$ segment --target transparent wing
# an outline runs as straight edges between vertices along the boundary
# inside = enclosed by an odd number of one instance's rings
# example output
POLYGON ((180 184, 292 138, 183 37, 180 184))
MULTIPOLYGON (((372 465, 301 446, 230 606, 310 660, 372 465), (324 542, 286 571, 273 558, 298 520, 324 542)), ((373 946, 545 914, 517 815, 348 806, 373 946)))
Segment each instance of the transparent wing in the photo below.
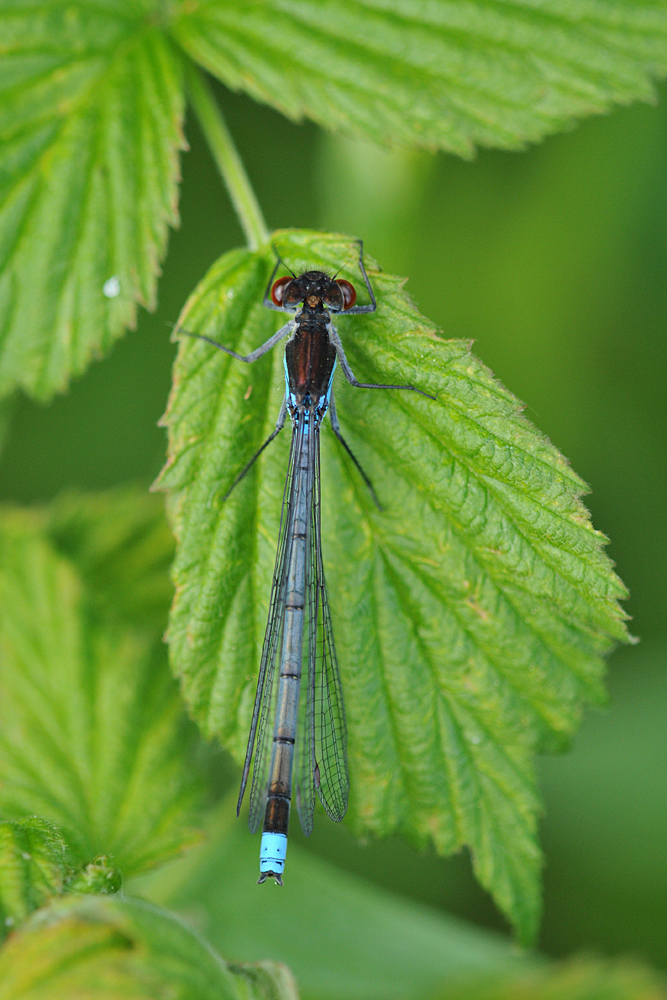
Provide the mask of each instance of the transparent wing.
POLYGON ((268 774, 270 762, 271 722, 274 718, 277 689, 274 683, 276 661, 282 644, 290 544, 293 520, 295 455, 299 454, 298 428, 293 427, 289 461, 284 493, 278 544, 270 601, 268 618, 260 664, 256 694, 237 807, 238 815, 244 795, 254 751, 253 773, 250 796, 249 825, 251 832, 255 832, 263 820, 268 789, 268 774))
POLYGON ((300 714, 300 734, 297 761, 297 803, 303 831, 308 834, 312 831, 315 794, 315 788, 328 815, 335 821, 341 821, 347 809, 349 792, 346 727, 341 683, 336 657, 321 551, 320 507, 319 427, 309 443, 312 450, 310 466, 315 472, 312 486, 307 574, 307 600, 309 619, 305 703, 300 714))
POLYGON ((318 652, 318 662, 313 671, 315 678, 314 719, 315 741, 315 782, 319 797, 329 817, 339 823, 347 812, 349 792, 349 777, 347 761, 347 734, 341 681, 336 657, 325 581, 322 566, 320 565, 319 587, 320 595, 321 640, 318 652))

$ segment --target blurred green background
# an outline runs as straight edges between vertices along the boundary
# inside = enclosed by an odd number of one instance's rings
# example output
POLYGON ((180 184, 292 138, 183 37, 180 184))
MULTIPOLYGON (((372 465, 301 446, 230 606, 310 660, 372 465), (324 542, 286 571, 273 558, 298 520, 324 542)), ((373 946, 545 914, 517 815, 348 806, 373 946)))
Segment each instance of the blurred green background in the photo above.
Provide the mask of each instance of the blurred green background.
MULTIPOLYGON (((334 229, 365 237, 366 248, 386 269, 409 277, 408 289, 421 309, 441 326, 445 336, 474 338, 476 352, 527 406, 527 416, 551 437, 593 489, 588 501, 596 526, 611 537, 610 552, 632 594, 628 606, 640 644, 614 654, 610 666, 612 700, 608 710, 588 714, 569 754, 540 761, 546 808, 542 836, 547 858, 542 950, 558 956, 583 947, 609 954, 631 951, 667 969, 667 571, 667 391, 667 113, 663 107, 633 106, 590 121, 523 153, 481 152, 472 163, 426 153, 388 152, 286 122, 276 113, 218 89, 220 99, 270 226, 334 229)), ((166 442, 157 422, 166 404, 174 351, 169 330, 188 294, 218 255, 242 242, 242 235, 195 123, 186 130, 192 150, 183 158, 182 226, 172 237, 161 283, 159 312, 141 316, 139 327, 48 409, 19 400, 0 465, 0 499, 26 503, 48 500, 67 486, 94 490, 134 480, 148 486, 162 464, 166 442)), ((418 853, 396 840, 363 846, 322 818, 307 849, 400 894, 490 926, 504 927, 492 904, 473 881, 466 857, 444 860, 418 853)))

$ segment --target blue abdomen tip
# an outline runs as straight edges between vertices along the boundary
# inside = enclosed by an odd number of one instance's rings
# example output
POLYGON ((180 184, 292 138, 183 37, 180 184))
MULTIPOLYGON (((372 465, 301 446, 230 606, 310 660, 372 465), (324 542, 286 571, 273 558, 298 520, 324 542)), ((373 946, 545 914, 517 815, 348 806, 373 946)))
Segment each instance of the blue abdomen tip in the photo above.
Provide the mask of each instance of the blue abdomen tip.
POLYGON ((262 834, 260 849, 260 872, 281 874, 284 870, 287 842, 287 838, 284 834, 270 833, 266 832, 262 834))

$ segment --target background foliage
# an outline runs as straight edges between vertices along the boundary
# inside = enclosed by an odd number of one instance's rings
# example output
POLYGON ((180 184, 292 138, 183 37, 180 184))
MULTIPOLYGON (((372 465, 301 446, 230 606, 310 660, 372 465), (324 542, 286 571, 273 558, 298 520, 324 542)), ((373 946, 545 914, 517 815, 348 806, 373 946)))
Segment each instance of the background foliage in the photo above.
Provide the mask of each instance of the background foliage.
MULTIPOLYGON (((409 292, 449 336, 474 337, 478 353, 529 406, 529 416, 551 437, 595 490, 590 501, 596 525, 607 532, 632 596, 633 630, 643 642, 612 660, 612 709, 589 719, 570 756, 541 763, 548 808, 543 828, 547 857, 543 952, 558 956, 583 947, 612 952, 634 950, 664 967, 667 887, 663 853, 667 823, 662 712, 665 696, 665 523, 661 513, 667 482, 663 445, 667 421, 663 383, 666 231, 664 111, 637 106, 591 121, 522 155, 483 151, 472 165, 428 154, 380 151, 355 139, 332 138, 220 90, 219 95, 272 226, 309 226, 363 233, 369 250, 391 271, 410 275, 409 292)), ((437 990, 455 974, 483 974, 470 996, 502 995, 516 988, 553 995, 653 996, 661 985, 647 974, 627 966, 577 965, 514 982, 513 957, 505 943, 443 917, 443 909, 498 927, 501 920, 472 880, 465 857, 447 861, 415 853, 398 839, 361 847, 343 830, 320 822, 298 862, 304 878, 287 905, 260 897, 242 873, 254 863, 254 843, 212 816, 209 846, 129 887, 187 915, 227 958, 288 960, 307 996, 408 996, 437 990), (291 939, 275 931, 281 905, 290 907, 291 939), (335 900, 328 913, 307 907, 316 886, 316 897, 335 900)), ((66 487, 95 489, 137 479, 146 487, 161 466, 165 440, 155 425, 166 401, 172 353, 166 326, 213 259, 242 240, 194 122, 188 121, 181 229, 173 237, 155 318, 140 314, 140 329, 47 410, 20 399, 0 467, 3 497, 15 503, 49 500, 66 487)), ((128 656, 124 676, 152 678, 149 688, 165 711, 172 696, 158 644, 170 589, 164 572, 172 551, 161 519, 115 495, 82 502, 71 497, 37 519, 39 562, 65 575, 67 595, 86 594, 78 611, 100 640, 63 662, 89 673, 128 656)), ((475 134, 474 139, 510 146, 563 125, 571 115, 650 93, 650 77, 664 68, 664 4, 611 4, 616 26, 605 31, 596 22, 598 4, 581 4, 573 23, 570 4, 552 4, 562 44, 546 67, 553 83, 536 123, 520 118, 536 101, 524 71, 537 39, 527 34, 510 63, 497 65, 481 115, 493 125, 492 93, 511 91, 520 124, 510 136, 475 134), (574 95, 556 81, 576 43, 572 29, 604 42, 611 56, 586 70, 574 95)), ((46 365, 38 343, 19 340, 33 309, 41 315, 55 289, 38 281, 51 273, 43 260, 34 296, 10 281, 2 289, 11 325, 9 382, 21 369, 33 394, 45 397, 84 365, 96 343, 74 338, 71 355, 58 349, 46 365)), ((136 914, 110 910, 101 902, 92 921, 111 948, 110 966, 122 977, 116 950, 134 947, 141 959, 129 972, 156 989, 151 932, 136 914)), ((203 4, 174 27, 174 37, 229 82, 238 83, 233 52, 219 45, 224 4, 203 4)), ((52 140, 48 115, 60 112, 63 95, 45 85, 31 131, 12 130, 23 109, 11 107, 3 120, 6 181, 20 160, 52 140)), ((16 913, 24 915, 92 859, 72 842, 67 812, 59 803, 44 816, 61 825, 66 846, 46 854, 42 897, 30 900, 10 885, 16 913)), ((134 293, 151 302, 157 254, 173 205, 168 183, 152 213, 144 272, 126 270, 134 293)), ((307 64, 285 110, 323 119, 346 104, 340 89, 327 95, 307 64)), ((46 954, 40 934, 65 937, 94 911, 69 911, 65 908, 13 938, 14 955, 46 954)), ((449 133, 425 141, 468 152, 472 103, 443 118, 449 133)), ((495 35, 518 44, 531 4, 505 4, 495 35)), ((132 312, 122 296, 104 321, 90 325, 105 350, 132 312)), ((69 806, 92 805, 96 821, 114 814, 93 783, 70 788, 69 806)), ((201 760, 210 796, 223 791, 231 777, 221 759, 201 760)), ((34 196, 27 231, 36 246, 54 207, 34 196)), ((165 123, 177 117, 179 77, 176 68, 166 87, 165 123)), ((71 330, 73 289, 61 285, 59 330, 71 330)), ((272 4, 279 28, 283 15, 308 16, 306 3, 272 4)), ((13 827, 6 830, 7 855, 29 866, 13 827)), ((277 93, 258 62, 251 93, 277 93)), ((149 31, 140 38, 145 59, 156 59, 159 47, 149 31)), ((329 43, 353 60, 359 49, 328 33, 329 43)), ((8 813, 32 808, 11 794, 2 801, 8 813)), ((447 29, 471 42, 475 21, 447 29)), ((106 80, 103 58, 89 61, 85 70, 106 80)), ((37 75, 63 69, 42 53, 37 75)), ((79 127, 85 132, 99 111, 86 105, 79 127)), ((113 35, 92 31, 89 41, 102 50, 113 35)), ((287 995, 292 986, 272 970, 271 983, 287 995)), ((58 78, 76 89, 83 79, 78 70, 58 78)), ((54 261, 66 260, 57 241, 45 241, 54 261)), ((392 41, 389 36, 373 73, 381 74, 392 41)), ((16 24, 14 4, 4 5, 4 26, 16 24)), ((181 947, 189 965, 198 946, 187 939, 181 947)), ((67 146, 54 148, 53 163, 65 165, 67 146)), ((436 118, 437 103, 422 108, 426 123, 436 118)), ((28 990, 3 977, 5 992, 28 990)), ((173 128, 165 155, 181 141, 173 128)), ((143 867, 130 850, 128 869, 143 867)), ((364 132, 350 117, 337 123, 364 132)), ((70 177, 69 191, 89 190, 70 177)), ((106 15, 123 20, 122 4, 106 15)), ((157 739, 136 723, 141 739, 157 739)), ((436 79, 425 90, 438 98, 436 79)), ((113 123, 113 107, 101 119, 113 123)))

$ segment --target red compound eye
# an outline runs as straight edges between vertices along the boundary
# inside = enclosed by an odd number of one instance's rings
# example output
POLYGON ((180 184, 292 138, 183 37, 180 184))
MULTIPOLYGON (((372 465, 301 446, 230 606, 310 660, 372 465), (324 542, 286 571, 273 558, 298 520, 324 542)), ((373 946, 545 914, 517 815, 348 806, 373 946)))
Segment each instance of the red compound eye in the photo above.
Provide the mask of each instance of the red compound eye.
POLYGON ((284 294, 286 287, 290 284, 293 279, 291 276, 284 276, 275 281, 271 290, 271 298, 273 303, 277 306, 282 307, 284 298, 284 294))
POLYGON ((340 286, 343 296, 343 306, 344 310, 350 309, 356 303, 356 291, 353 285, 349 281, 342 279, 338 279, 336 283, 340 286))

